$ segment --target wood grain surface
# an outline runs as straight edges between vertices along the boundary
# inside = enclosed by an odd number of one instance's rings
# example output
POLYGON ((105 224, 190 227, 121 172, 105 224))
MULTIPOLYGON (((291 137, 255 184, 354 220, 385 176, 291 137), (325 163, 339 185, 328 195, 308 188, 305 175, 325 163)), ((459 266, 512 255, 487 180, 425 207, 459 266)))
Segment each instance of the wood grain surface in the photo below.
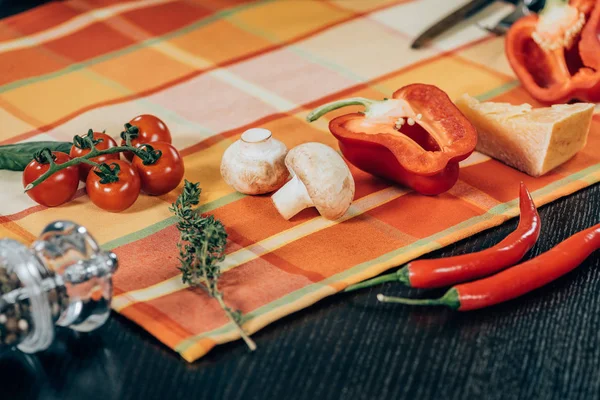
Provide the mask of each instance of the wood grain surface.
MULTIPOLYGON (((440 308, 414 308, 376 303, 376 294, 425 296, 438 295, 441 291, 424 292, 405 288, 398 284, 387 284, 370 290, 333 296, 309 308, 278 321, 253 336, 259 347, 255 353, 249 353, 242 341, 218 347, 195 364, 188 364, 132 323, 116 315, 96 333, 75 338, 65 331, 52 349, 36 356, 24 356, 15 352, 6 352, 0 358, 0 379, 3 399, 123 400, 180 399, 396 399, 598 399, 600 395, 600 253, 596 252, 572 273, 524 297, 487 309, 466 313, 459 313, 440 308)), ((527 257, 539 254, 576 232, 600 222, 600 184, 540 208, 542 227, 540 240, 527 257)), ((516 227, 517 219, 429 255, 437 257, 476 251, 495 244, 516 227)))

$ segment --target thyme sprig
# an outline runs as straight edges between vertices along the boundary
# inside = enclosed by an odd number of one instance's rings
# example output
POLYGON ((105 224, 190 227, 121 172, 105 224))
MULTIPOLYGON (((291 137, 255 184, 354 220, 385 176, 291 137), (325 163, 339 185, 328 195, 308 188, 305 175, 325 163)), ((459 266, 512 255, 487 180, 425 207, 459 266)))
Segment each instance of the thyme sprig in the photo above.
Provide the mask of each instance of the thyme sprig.
POLYGON ((198 183, 192 183, 185 180, 183 191, 169 209, 178 219, 177 228, 180 233, 180 239, 178 243, 180 267, 183 282, 204 289, 209 295, 217 300, 219 304, 236 328, 247 345, 252 351, 256 349, 256 345, 244 330, 241 325, 242 314, 239 310, 235 310, 227 306, 223 298, 223 294, 218 287, 218 281, 221 274, 220 262, 225 260, 225 249, 227 241, 227 234, 222 223, 213 216, 203 216, 194 206, 198 205, 201 189, 198 183))

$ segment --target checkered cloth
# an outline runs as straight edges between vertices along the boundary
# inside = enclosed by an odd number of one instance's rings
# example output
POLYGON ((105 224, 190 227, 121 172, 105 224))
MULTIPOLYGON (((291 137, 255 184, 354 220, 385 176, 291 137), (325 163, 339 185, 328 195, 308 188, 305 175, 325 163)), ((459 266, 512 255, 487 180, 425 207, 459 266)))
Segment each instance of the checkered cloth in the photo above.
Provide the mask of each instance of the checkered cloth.
MULTIPOLYGON (((367 278, 503 222, 517 214, 518 181, 525 181, 539 206, 597 182, 600 177, 600 127, 595 117, 587 148, 555 171, 535 179, 477 153, 462 163, 460 180, 449 192, 430 198, 386 183, 352 167, 357 195, 348 213, 339 221, 327 221, 310 208, 288 222, 279 216, 267 196, 245 196, 230 189, 219 176, 219 165, 223 151, 248 127, 266 127, 289 147, 313 140, 337 148, 337 142, 327 130, 327 119, 352 110, 336 111, 310 126, 304 119, 309 110, 328 101, 353 96, 384 98, 403 85, 418 82, 437 85, 454 98, 466 92, 481 99, 535 103, 520 87, 505 60, 502 38, 490 36, 470 19, 439 38, 431 48, 411 52, 408 45, 415 34, 458 5, 461 1, 435 0, 411 1, 385 0, 148 0, 142 1, 72 0, 48 4, 0 22, 0 142, 9 143, 30 140, 67 140, 92 128, 117 136, 125 122, 138 114, 151 113, 160 117, 169 125, 175 146, 185 155, 186 179, 202 183, 201 209, 224 222, 229 234, 228 256, 222 265, 225 271, 220 286, 229 305, 244 312, 244 329, 251 332, 367 278)), ((114 310, 131 319, 190 362, 204 355, 215 345, 240 338, 216 302, 201 291, 182 284, 178 268, 175 221, 167 208, 180 191, 159 197, 141 196, 132 208, 115 216, 93 206, 82 188, 74 202, 51 209, 35 204, 22 192, 21 173, 0 171, 0 235, 30 242, 48 222, 69 218, 87 227, 105 249, 114 249, 121 261, 115 280, 114 310)), ((507 12, 507 5, 495 4, 475 18, 491 20, 507 12)))

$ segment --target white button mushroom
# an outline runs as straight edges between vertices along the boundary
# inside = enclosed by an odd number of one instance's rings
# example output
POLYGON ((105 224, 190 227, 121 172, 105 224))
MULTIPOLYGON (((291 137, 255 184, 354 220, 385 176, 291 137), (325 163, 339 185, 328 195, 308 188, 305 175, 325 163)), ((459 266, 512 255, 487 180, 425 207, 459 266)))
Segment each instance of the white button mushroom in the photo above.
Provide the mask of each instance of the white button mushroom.
POLYGON ((259 128, 253 128, 244 132, 240 139, 227 148, 222 158, 220 171, 225 182, 241 193, 253 195, 272 192, 280 188, 290 176, 284 162, 287 150, 283 143, 273 138, 270 130, 259 128))
POLYGON ((354 180, 348 167, 340 155, 333 149, 323 144, 310 142, 300 145, 290 150, 285 159, 285 163, 293 178, 272 196, 272 201, 281 215, 288 220, 301 211, 306 208, 315 206, 323 217, 333 220, 340 218, 347 210, 351 204, 354 197, 355 189, 354 180))

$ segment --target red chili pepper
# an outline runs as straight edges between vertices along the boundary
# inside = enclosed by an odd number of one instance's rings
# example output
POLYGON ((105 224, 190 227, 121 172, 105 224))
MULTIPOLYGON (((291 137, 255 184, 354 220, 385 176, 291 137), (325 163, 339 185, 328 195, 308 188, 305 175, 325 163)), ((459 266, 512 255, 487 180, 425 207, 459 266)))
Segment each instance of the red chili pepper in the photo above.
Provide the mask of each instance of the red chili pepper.
POLYGON ((573 270, 583 262, 591 253, 600 248, 600 223, 572 236, 548 251, 532 259, 487 278, 455 286, 439 299, 428 299, 418 300, 378 295, 378 301, 416 305, 441 305, 462 311, 479 309, 516 298, 543 286, 573 270))
POLYGON ((505 47, 508 61, 525 89, 537 100, 544 103, 553 103, 564 102, 573 98, 595 102, 600 100, 600 42, 597 35, 600 17, 600 7, 595 7, 596 0, 573 0, 569 3, 565 0, 547 0, 544 8, 539 15, 533 14, 519 19, 507 32, 505 47))
POLYGON ((520 220, 517 229, 496 245, 488 249, 479 252, 438 259, 427 259, 414 261, 394 273, 385 275, 350 286, 344 291, 351 291, 376 285, 385 282, 396 281, 415 288, 433 288, 449 286, 458 283, 477 279, 491 275, 519 262, 527 252, 531 249, 538 239, 541 225, 539 214, 528 190, 521 181, 520 190, 520 220))
POLYGON ((330 121, 329 128, 332 134, 338 139, 341 152, 349 162, 364 171, 393 181, 412 188, 421 194, 434 195, 447 191, 455 184, 458 178, 459 167, 458 162, 468 157, 475 148, 477 137, 476 130, 452 102, 446 93, 434 86, 421 84, 414 84, 403 87, 395 92, 392 99, 377 101, 364 98, 354 98, 328 103, 312 111, 306 118, 311 123, 329 111, 350 105, 363 105, 366 110, 362 113, 352 113, 340 116, 330 121))

